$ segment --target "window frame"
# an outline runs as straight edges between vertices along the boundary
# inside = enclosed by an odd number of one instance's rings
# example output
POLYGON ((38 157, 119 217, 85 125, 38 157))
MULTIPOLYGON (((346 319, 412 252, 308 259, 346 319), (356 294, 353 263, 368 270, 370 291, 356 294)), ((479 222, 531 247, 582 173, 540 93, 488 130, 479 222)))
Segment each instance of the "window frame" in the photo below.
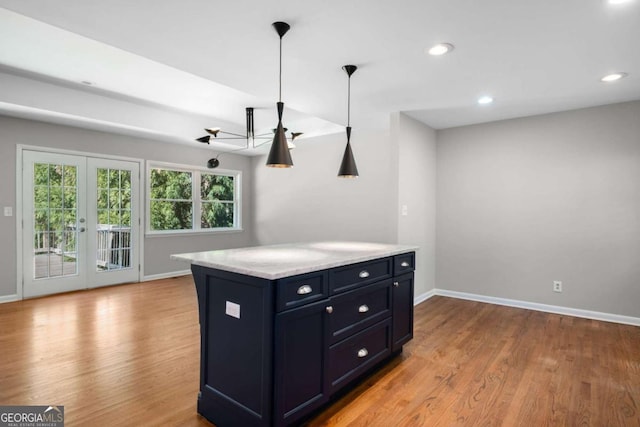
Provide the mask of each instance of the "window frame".
POLYGON ((242 171, 235 170, 219 169, 212 170, 208 168, 167 162, 147 161, 146 166, 145 201, 145 235, 152 236, 188 235, 201 234, 213 234, 235 232, 243 231, 242 224, 242 171), (192 228, 179 230, 151 230, 151 173, 152 169, 159 169, 191 173, 192 180, 191 184, 192 200, 192 228), (201 191, 201 176, 204 174, 211 175, 230 176, 234 178, 234 190, 233 194, 234 216, 234 227, 201 228, 201 210, 202 206, 201 191))

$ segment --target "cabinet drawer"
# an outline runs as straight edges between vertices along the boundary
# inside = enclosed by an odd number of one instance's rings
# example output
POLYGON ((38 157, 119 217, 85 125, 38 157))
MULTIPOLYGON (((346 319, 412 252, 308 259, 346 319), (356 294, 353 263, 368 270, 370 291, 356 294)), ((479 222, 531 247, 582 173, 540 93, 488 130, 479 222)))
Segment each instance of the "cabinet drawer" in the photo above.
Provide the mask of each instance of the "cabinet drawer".
POLYGON ((391 277, 392 275, 392 257, 385 258, 364 262, 343 267, 335 268, 329 271, 330 290, 332 294, 348 291, 357 287, 391 277))
POLYGON ((349 338, 330 347, 329 352, 329 367, 330 389, 336 389, 341 387, 365 372, 371 367, 391 354, 391 320, 387 319, 349 338))
POLYGON ((282 311, 299 306, 317 301, 328 297, 328 283, 326 270, 302 275, 294 276, 278 280, 276 283, 276 311, 282 311))
POLYGON ((405 253, 406 254, 397 255, 393 257, 394 261, 394 275, 397 275, 409 272, 415 270, 415 252, 405 253))
POLYGON ((388 279, 383 281, 332 297, 329 303, 332 308, 332 313, 328 316, 329 322, 330 339, 328 343, 333 344, 390 316, 392 307, 392 280, 388 279))

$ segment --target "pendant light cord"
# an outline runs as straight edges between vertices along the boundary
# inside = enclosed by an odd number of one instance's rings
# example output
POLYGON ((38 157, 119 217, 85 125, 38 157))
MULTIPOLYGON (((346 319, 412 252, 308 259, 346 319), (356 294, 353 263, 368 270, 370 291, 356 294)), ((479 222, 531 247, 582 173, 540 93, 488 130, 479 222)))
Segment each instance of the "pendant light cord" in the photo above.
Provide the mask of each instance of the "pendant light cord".
POLYGON ((280 37, 279 58, 279 102, 281 102, 282 84, 282 36, 280 37))
POLYGON ((347 125, 349 128, 350 124, 350 80, 351 76, 349 76, 348 81, 348 121, 347 125))

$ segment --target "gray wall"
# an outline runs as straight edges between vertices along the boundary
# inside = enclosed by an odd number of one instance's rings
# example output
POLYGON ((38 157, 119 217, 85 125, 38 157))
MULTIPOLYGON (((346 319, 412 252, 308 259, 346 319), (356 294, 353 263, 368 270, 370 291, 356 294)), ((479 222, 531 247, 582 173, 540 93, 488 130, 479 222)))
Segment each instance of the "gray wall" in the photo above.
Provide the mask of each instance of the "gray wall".
POLYGON ((344 134, 333 135, 301 141, 293 152, 294 168, 283 170, 265 168, 265 157, 254 158, 254 228, 258 244, 327 240, 369 241, 418 245, 415 295, 420 296, 435 287, 435 247, 436 135, 434 130, 400 113, 392 115, 390 133, 354 131, 352 143, 360 176, 356 179, 340 179, 336 176, 346 141, 344 134), (399 215, 400 205, 407 205, 408 215, 399 215))
POLYGON ((394 144, 397 148, 398 199, 396 206, 398 237, 398 243, 415 245, 421 248, 416 252, 415 295, 418 297, 435 288, 436 232, 436 132, 424 124, 401 113, 394 113, 391 119, 391 133, 394 144), (402 215, 402 205, 407 207, 406 215, 402 215))
MULTIPOLYGON (((12 206, 15 214, 16 208, 16 144, 43 146, 103 154, 114 155, 178 163, 203 167, 214 152, 206 148, 170 144, 143 139, 19 119, 0 116, 0 180, 4 184, 0 186, 0 206, 12 206)), ((169 260, 170 253, 247 246, 251 245, 253 241, 250 230, 252 209, 251 202, 251 160, 246 157, 228 154, 221 158, 221 168, 243 171, 242 203, 244 232, 172 237, 145 237, 144 275, 148 276, 189 269, 187 264, 169 260)), ((0 216, 0 235, 4 244, 0 247, 0 297, 16 294, 16 218, 0 216)))
POLYGON ((346 179, 336 178, 346 142, 346 135, 340 134, 300 140, 298 147, 292 153, 294 167, 289 169, 275 169, 265 167, 265 157, 258 157, 253 159, 253 172, 254 228, 257 244, 329 240, 347 240, 395 243, 397 232, 395 224, 397 176, 395 172, 396 166, 391 158, 393 149, 387 132, 367 133, 354 128, 352 136, 352 145, 360 176, 356 179, 346 179))
POLYGON ((640 311, 640 101, 445 130, 437 132, 437 288, 637 317, 640 311), (563 280, 564 293, 553 293, 552 280, 563 280))

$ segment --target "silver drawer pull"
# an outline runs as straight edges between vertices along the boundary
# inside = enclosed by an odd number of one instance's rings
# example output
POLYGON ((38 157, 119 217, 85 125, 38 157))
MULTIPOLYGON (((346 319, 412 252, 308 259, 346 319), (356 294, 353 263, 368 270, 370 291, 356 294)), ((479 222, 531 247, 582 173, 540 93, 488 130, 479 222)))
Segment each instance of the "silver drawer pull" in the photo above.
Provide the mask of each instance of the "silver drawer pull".
POLYGON ((362 305, 358 308, 358 312, 361 313, 365 313, 369 311, 369 307, 366 305, 362 305))
POLYGON ((301 285, 297 290, 297 294, 300 295, 304 295, 308 294, 312 292, 312 290, 311 286, 307 285, 301 285))
POLYGON ((331 306, 327 306, 326 308, 326 312, 330 314, 333 312, 333 307, 331 306))
POLYGON ((408 267, 410 266, 409 262, 405 261, 404 261, 402 262, 401 263, 401 267, 408 267))
POLYGON ((360 272, 359 275, 360 278, 366 278, 370 276, 368 275, 370 275, 368 271, 364 270, 360 272))
POLYGON ((368 354, 368 350, 365 348, 363 348, 358 351, 357 355, 359 358, 363 358, 367 356, 368 354))
POLYGON ((397 282, 393 282, 393 286, 395 287, 399 287, 399 282, 395 281, 397 282))

